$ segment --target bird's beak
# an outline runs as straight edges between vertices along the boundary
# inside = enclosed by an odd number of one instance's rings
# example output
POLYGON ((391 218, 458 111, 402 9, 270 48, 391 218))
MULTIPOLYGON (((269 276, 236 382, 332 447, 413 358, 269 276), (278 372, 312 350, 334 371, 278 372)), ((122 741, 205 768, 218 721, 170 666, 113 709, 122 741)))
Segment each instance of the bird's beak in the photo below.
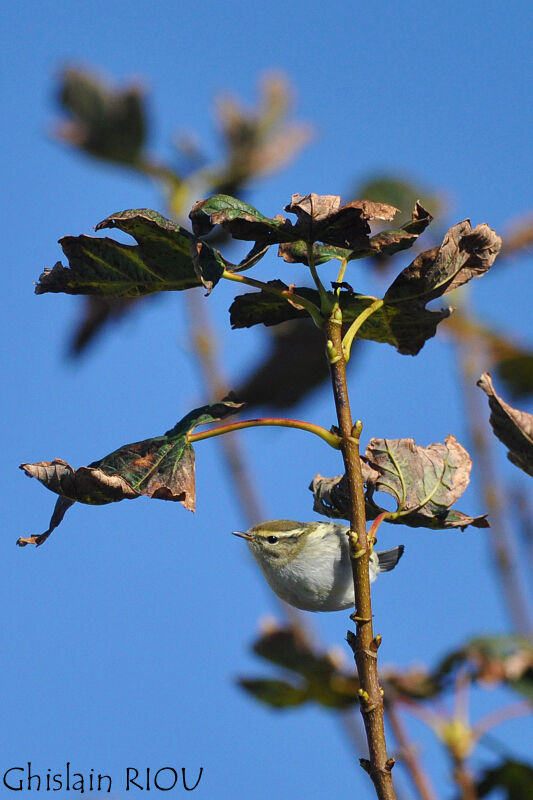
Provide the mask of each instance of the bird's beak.
POLYGON ((245 539, 249 541, 249 540, 253 539, 251 534, 247 532, 233 531, 232 534, 245 539))

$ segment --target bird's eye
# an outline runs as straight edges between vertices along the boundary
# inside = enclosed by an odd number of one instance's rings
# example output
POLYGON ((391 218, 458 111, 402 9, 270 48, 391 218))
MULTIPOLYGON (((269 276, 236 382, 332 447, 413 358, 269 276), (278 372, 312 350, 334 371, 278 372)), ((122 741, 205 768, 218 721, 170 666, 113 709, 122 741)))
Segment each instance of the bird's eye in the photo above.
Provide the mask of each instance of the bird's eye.
POLYGON ((278 541, 278 537, 273 535, 267 537, 267 541, 272 544, 277 543, 278 541))

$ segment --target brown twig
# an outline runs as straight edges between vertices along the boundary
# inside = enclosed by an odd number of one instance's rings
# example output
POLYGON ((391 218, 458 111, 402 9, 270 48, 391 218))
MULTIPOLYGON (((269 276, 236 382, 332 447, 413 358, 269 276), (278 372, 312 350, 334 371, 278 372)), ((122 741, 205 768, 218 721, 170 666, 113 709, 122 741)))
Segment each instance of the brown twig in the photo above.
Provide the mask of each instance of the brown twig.
POLYGON ((370 547, 367 540, 364 493, 359 452, 360 423, 354 427, 351 414, 346 379, 346 364, 342 348, 341 313, 338 306, 325 324, 328 357, 330 363, 332 384, 340 434, 342 438, 341 449, 350 492, 351 505, 350 514, 350 547, 354 580, 356 634, 349 635, 349 641, 353 649, 361 687, 360 692, 361 709, 369 748, 369 760, 361 762, 371 777, 380 800, 394 800, 395 796, 391 773, 395 761, 387 755, 383 714, 383 700, 377 672, 377 643, 374 639, 369 574, 370 547))
POLYGON ((386 713, 388 721, 399 748, 400 759, 404 764, 419 795, 422 800, 438 800, 436 793, 429 776, 423 768, 418 755, 416 746, 410 740, 406 728, 395 703, 393 702, 386 705, 386 713))

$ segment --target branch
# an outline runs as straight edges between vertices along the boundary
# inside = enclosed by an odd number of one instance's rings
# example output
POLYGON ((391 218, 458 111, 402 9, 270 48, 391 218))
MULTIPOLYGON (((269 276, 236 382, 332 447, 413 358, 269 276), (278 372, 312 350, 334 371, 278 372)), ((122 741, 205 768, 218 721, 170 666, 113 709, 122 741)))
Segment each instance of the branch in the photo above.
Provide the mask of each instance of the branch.
MULTIPOLYGON (((352 618, 356 623, 356 634, 349 632, 348 640, 354 653, 361 687, 360 692, 361 709, 367 737, 370 759, 361 763, 372 777, 379 800, 394 800, 396 796, 393 788, 391 772, 394 761, 388 757, 385 738, 383 714, 383 700, 379 683, 377 667, 377 650, 378 642, 374 639, 369 574, 369 560, 371 549, 367 540, 364 493, 359 451, 359 438, 362 427, 360 421, 353 426, 346 381, 346 365, 342 344, 342 313, 338 305, 326 323, 325 327, 333 390, 340 432, 342 438, 341 447, 350 494, 350 551, 352 559, 356 611, 352 618)), ((312 258, 312 249, 308 249, 308 257, 312 258)))
POLYGON ((437 796, 428 774, 424 770, 418 758, 416 747, 409 739, 406 728, 400 715, 397 710, 395 702, 387 705, 387 718, 399 747, 400 755, 409 773, 413 783, 417 790, 421 800, 438 800, 437 796))

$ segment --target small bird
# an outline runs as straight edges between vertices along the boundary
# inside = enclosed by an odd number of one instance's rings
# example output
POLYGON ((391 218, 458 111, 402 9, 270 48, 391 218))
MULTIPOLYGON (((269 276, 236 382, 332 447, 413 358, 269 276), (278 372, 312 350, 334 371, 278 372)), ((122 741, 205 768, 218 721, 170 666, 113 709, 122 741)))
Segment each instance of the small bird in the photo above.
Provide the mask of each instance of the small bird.
MULTIPOLYGON (((245 532, 233 531, 234 535, 244 538, 271 588, 281 599, 297 608, 310 611, 332 611, 345 609, 354 605, 354 588, 347 533, 350 528, 333 522, 315 522, 305 523, 288 520, 272 520, 258 524, 245 532)), ((404 545, 389 550, 371 553, 369 570, 371 583, 379 574, 394 569, 404 551, 404 545)))

